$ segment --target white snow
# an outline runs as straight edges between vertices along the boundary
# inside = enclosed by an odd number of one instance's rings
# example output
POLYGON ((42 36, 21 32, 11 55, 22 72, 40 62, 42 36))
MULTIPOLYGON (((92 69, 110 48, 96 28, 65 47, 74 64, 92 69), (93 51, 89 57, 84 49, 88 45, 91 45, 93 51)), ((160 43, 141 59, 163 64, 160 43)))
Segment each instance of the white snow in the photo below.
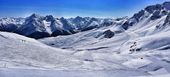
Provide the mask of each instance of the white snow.
POLYGON ((128 70, 130 71, 124 70, 118 70, 110 71, 112 70, 106 71, 86 71, 80 70, 82 71, 76 70, 67 71, 69 70, 47 70, 31 69, 6 69, 2 68, 4 69, 0 69, 0 77, 130 77, 140 75, 147 75, 147 73, 138 71, 136 70, 128 70), (124 74, 121 73, 124 72, 124 74))
MULTIPOLYGON (((164 25, 167 15, 164 15, 158 19, 152 20, 150 18, 152 14, 145 11, 145 15, 143 15, 139 20, 141 21, 137 22, 134 18, 128 21, 136 23, 132 26, 129 26, 129 29, 125 31, 122 26, 123 23, 129 19, 125 18, 119 21, 111 19, 104 20, 108 22, 113 22, 113 24, 109 26, 101 26, 97 28, 90 30, 70 35, 64 36, 51 37, 37 40, 29 38, 13 33, 4 32, 0 32, 0 77, 32 77, 57 77, 55 76, 64 77, 68 77, 66 76, 73 77, 170 77, 170 29, 169 24, 164 25), (112 38, 105 38, 103 33, 107 30, 110 30, 116 33, 112 38), (115 31, 118 31, 117 34, 115 31)), ((88 27, 101 24, 105 21, 102 19, 98 19, 98 21, 94 21, 87 26, 85 22, 73 23, 72 19, 68 19, 68 24, 73 25, 70 27, 81 28, 88 27)), ((45 26, 45 30, 49 33, 53 32, 53 29, 63 29, 64 25, 58 20, 56 20, 55 25, 51 26, 51 22, 47 22, 44 19, 43 24, 45 26)), ((90 21, 92 18, 85 18, 86 21, 90 21)), ((9 20, 10 23, 13 20, 9 20)))
POLYGON ((0 51, 0 60, 1 66, 3 66, 9 68, 22 67, 20 68, 29 67, 50 68, 54 68, 61 67, 62 69, 61 65, 68 67, 66 66, 70 65, 74 65, 81 63, 76 59, 75 59, 67 54, 66 52, 69 52, 66 50, 64 50, 50 47, 43 44, 33 39, 29 38, 16 34, 12 33, 0 32, 0 51), (69 63, 69 64, 67 63, 68 61, 69 63), (64 52, 65 54, 63 54, 64 52))
POLYGON ((49 22, 45 20, 43 20, 44 25, 47 32, 51 34, 52 33, 51 28, 51 22, 49 22))
POLYGON ((133 59, 129 61, 123 63, 123 65, 124 65, 130 68, 136 68, 137 69, 144 66, 148 65, 148 64, 152 63, 152 62, 146 59, 142 59, 141 58, 137 59, 133 59))

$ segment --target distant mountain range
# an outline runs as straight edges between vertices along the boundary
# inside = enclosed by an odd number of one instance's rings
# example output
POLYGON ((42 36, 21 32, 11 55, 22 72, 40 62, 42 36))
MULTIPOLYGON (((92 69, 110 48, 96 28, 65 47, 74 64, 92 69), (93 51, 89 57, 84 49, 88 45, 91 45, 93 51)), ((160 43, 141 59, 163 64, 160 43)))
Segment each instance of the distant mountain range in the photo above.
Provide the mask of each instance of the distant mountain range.
MULTIPOLYGON (((120 31, 118 32, 121 32, 128 29, 132 26, 136 26, 134 25, 140 22, 144 19, 149 18, 148 22, 150 21, 159 19, 164 16, 167 15, 170 15, 169 12, 170 9, 169 2, 166 2, 162 4, 153 5, 149 6, 135 14, 130 18, 126 17, 114 19, 106 18, 100 18, 82 17, 78 16, 74 18, 56 18, 51 15, 45 16, 41 16, 37 14, 33 14, 30 16, 26 18, 4 18, 0 19, 0 31, 4 31, 17 33, 22 35, 37 39, 46 37, 62 35, 68 35, 76 33, 93 29, 102 27, 114 25, 118 25, 122 27, 123 29, 120 31), (119 24, 114 23, 120 21, 122 20, 123 20, 121 24, 119 24)), ((166 20, 165 21, 162 25, 166 25, 167 24, 169 20, 169 16, 167 16, 166 20)), ((161 26, 160 24, 159 27, 161 26)))
POLYGON ((33 38, 37 38, 35 39, 41 38, 53 36, 64 35, 68 35, 83 31, 92 30, 90 29, 98 28, 104 26, 109 26, 113 24, 113 20, 115 19, 103 19, 99 18, 81 17, 77 16, 76 18, 68 18, 68 19, 61 17, 63 18, 55 18, 51 15, 46 16, 44 17, 37 14, 32 14, 32 15, 26 18, 4 18, 0 19, 0 31, 4 31, 17 33, 19 34, 33 38))

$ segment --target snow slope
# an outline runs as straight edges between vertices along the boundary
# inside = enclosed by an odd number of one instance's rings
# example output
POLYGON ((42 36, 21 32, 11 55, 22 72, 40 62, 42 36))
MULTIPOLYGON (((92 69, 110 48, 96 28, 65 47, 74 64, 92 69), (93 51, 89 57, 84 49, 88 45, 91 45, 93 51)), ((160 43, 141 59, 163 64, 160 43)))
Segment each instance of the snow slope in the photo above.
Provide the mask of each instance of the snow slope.
POLYGON ((120 59, 124 57, 123 56, 114 54, 118 57, 114 60, 111 59, 115 56, 111 56, 111 54, 105 55, 107 54, 101 54, 99 53, 93 54, 85 52, 83 53, 76 53, 75 55, 71 55, 76 52, 72 51, 64 50, 56 48, 53 48, 41 43, 36 40, 22 36, 17 34, 4 32, 0 32, 0 41, 1 39, 0 48, 0 76, 7 77, 13 76, 14 77, 23 77, 31 76, 40 77, 45 76, 43 77, 50 76, 50 77, 57 76, 69 76, 73 77, 78 76, 85 76, 83 77, 89 76, 96 77, 97 74, 101 74, 101 77, 120 76, 124 77, 126 75, 130 76, 149 75, 147 72, 138 70, 136 69, 130 69, 120 65, 114 61, 120 61, 125 59, 120 59), (91 54, 93 58, 90 58, 89 54, 91 54), (122 72, 126 73, 122 76, 121 74, 122 72), (110 55, 110 58, 107 58, 108 55, 110 55), (114 70, 112 71, 109 70, 114 70))
POLYGON ((74 65, 72 66, 79 64, 78 60, 75 59, 65 53, 64 55, 62 52, 68 52, 68 51, 60 49, 53 48, 45 45, 33 39, 28 38, 17 34, 12 33, 0 32, 0 51, 0 67, 5 68, 13 68, 17 67, 22 68, 30 67, 51 68, 62 68, 61 65, 65 67, 69 66, 70 65, 74 65), (69 64, 66 62, 70 62, 69 64))
POLYGON ((70 71, 58 70, 45 70, 29 69, 0 69, 0 76, 3 77, 57 77, 55 76, 60 77, 133 77, 133 76, 135 77, 137 75, 144 75, 145 73, 134 71, 119 70, 117 71, 118 70, 112 71, 82 71, 84 70, 80 71, 74 70, 70 71), (121 73, 124 72, 124 74, 121 73))
POLYGON ((167 2, 166 2, 162 4, 153 5, 149 6, 137 13, 132 17, 131 18, 119 21, 114 21, 112 22, 117 24, 113 24, 110 26, 106 26, 98 28, 83 32, 80 32, 76 34, 65 36, 52 37, 38 40, 48 45, 53 47, 60 48, 73 51, 76 51, 70 55, 76 56, 79 60, 83 60, 92 62, 96 62, 102 65, 99 67, 103 67, 108 70, 112 69, 124 69, 122 70, 129 69, 138 70, 146 72, 150 75, 157 76, 160 72, 160 76, 169 76, 170 68, 170 57, 169 59, 170 53, 169 54, 170 36, 170 31, 169 27, 170 23, 169 22, 170 16, 169 9, 166 8, 170 5, 165 5, 169 3, 167 2), (106 38, 105 35, 109 35, 109 37, 112 33, 113 32, 114 33, 113 37, 109 38, 106 38), (109 32, 110 33, 106 34, 105 33, 109 31, 109 32))

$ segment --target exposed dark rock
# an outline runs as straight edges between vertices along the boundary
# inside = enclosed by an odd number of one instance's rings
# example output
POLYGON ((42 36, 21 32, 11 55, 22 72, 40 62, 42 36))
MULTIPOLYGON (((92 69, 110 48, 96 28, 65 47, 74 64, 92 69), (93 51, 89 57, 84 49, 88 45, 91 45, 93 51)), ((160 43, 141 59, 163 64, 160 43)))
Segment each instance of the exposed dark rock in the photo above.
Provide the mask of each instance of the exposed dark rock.
POLYGON ((127 22, 123 23, 122 27, 124 27, 122 28, 126 30, 130 27, 128 26, 131 26, 135 23, 133 22, 125 21, 127 22))
POLYGON ((169 12, 164 22, 164 25, 169 24, 170 24, 170 14, 169 12))
POLYGON ((145 8, 146 11, 150 13, 152 13, 157 10, 159 10, 159 11, 163 9, 164 7, 160 4, 155 4, 157 5, 152 5, 145 8))
POLYGON ((161 14, 163 15, 167 15, 168 13, 168 11, 164 10, 163 10, 161 14))
POLYGON ((88 61, 93 62, 95 60, 85 59, 84 60, 84 61, 88 61))
POLYGON ((170 46, 167 46, 160 49, 161 50, 169 50, 170 48, 170 46))
POLYGON ((47 15, 45 18, 45 20, 53 22, 54 20, 55 22, 55 18, 51 15, 47 15))
POLYGON ((14 24, 10 24, 4 25, 5 24, 0 24, 0 31, 13 32, 15 32, 18 27, 18 26, 14 24))
POLYGON ((141 48, 137 48, 136 51, 141 51, 141 48))
POLYGON ((52 44, 49 45, 51 46, 56 45, 52 43, 52 44))
POLYGON ((33 38, 38 39, 46 37, 50 37, 50 34, 49 34, 45 32, 35 32, 31 34, 26 37, 29 37, 33 38))
POLYGON ((127 30, 129 26, 129 23, 127 21, 121 26, 126 30, 127 30))
POLYGON ((161 18, 161 12, 160 11, 156 11, 152 14, 151 19, 151 20, 155 20, 156 19, 161 18))
POLYGON ((51 36, 55 36, 64 35, 70 35, 71 33, 67 31, 63 30, 58 30, 54 31, 51 35, 51 36))
POLYGON ((87 49, 88 50, 96 50, 105 49, 109 47, 97 47, 99 48, 95 48, 87 49))
POLYGON ((138 23, 139 21, 139 20, 145 13, 145 11, 143 10, 139 11, 138 13, 134 14, 135 15, 131 18, 135 18, 137 21, 138 23))
POLYGON ((102 26, 109 26, 113 24, 113 22, 106 22, 102 23, 102 26))
POLYGON ((107 30, 103 33, 105 38, 111 38, 116 34, 110 30, 107 30))
POLYGON ((80 31, 86 31, 91 30, 97 27, 99 25, 93 25, 95 26, 90 26, 83 29, 80 31))

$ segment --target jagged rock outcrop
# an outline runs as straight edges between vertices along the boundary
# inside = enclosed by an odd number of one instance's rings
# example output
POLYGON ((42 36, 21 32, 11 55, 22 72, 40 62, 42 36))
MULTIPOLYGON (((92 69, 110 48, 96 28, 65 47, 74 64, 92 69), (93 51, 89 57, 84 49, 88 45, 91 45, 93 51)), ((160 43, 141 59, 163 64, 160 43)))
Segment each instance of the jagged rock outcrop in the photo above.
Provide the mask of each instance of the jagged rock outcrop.
POLYGON ((107 31, 103 32, 105 38, 111 38, 116 34, 110 30, 105 30, 107 31))

